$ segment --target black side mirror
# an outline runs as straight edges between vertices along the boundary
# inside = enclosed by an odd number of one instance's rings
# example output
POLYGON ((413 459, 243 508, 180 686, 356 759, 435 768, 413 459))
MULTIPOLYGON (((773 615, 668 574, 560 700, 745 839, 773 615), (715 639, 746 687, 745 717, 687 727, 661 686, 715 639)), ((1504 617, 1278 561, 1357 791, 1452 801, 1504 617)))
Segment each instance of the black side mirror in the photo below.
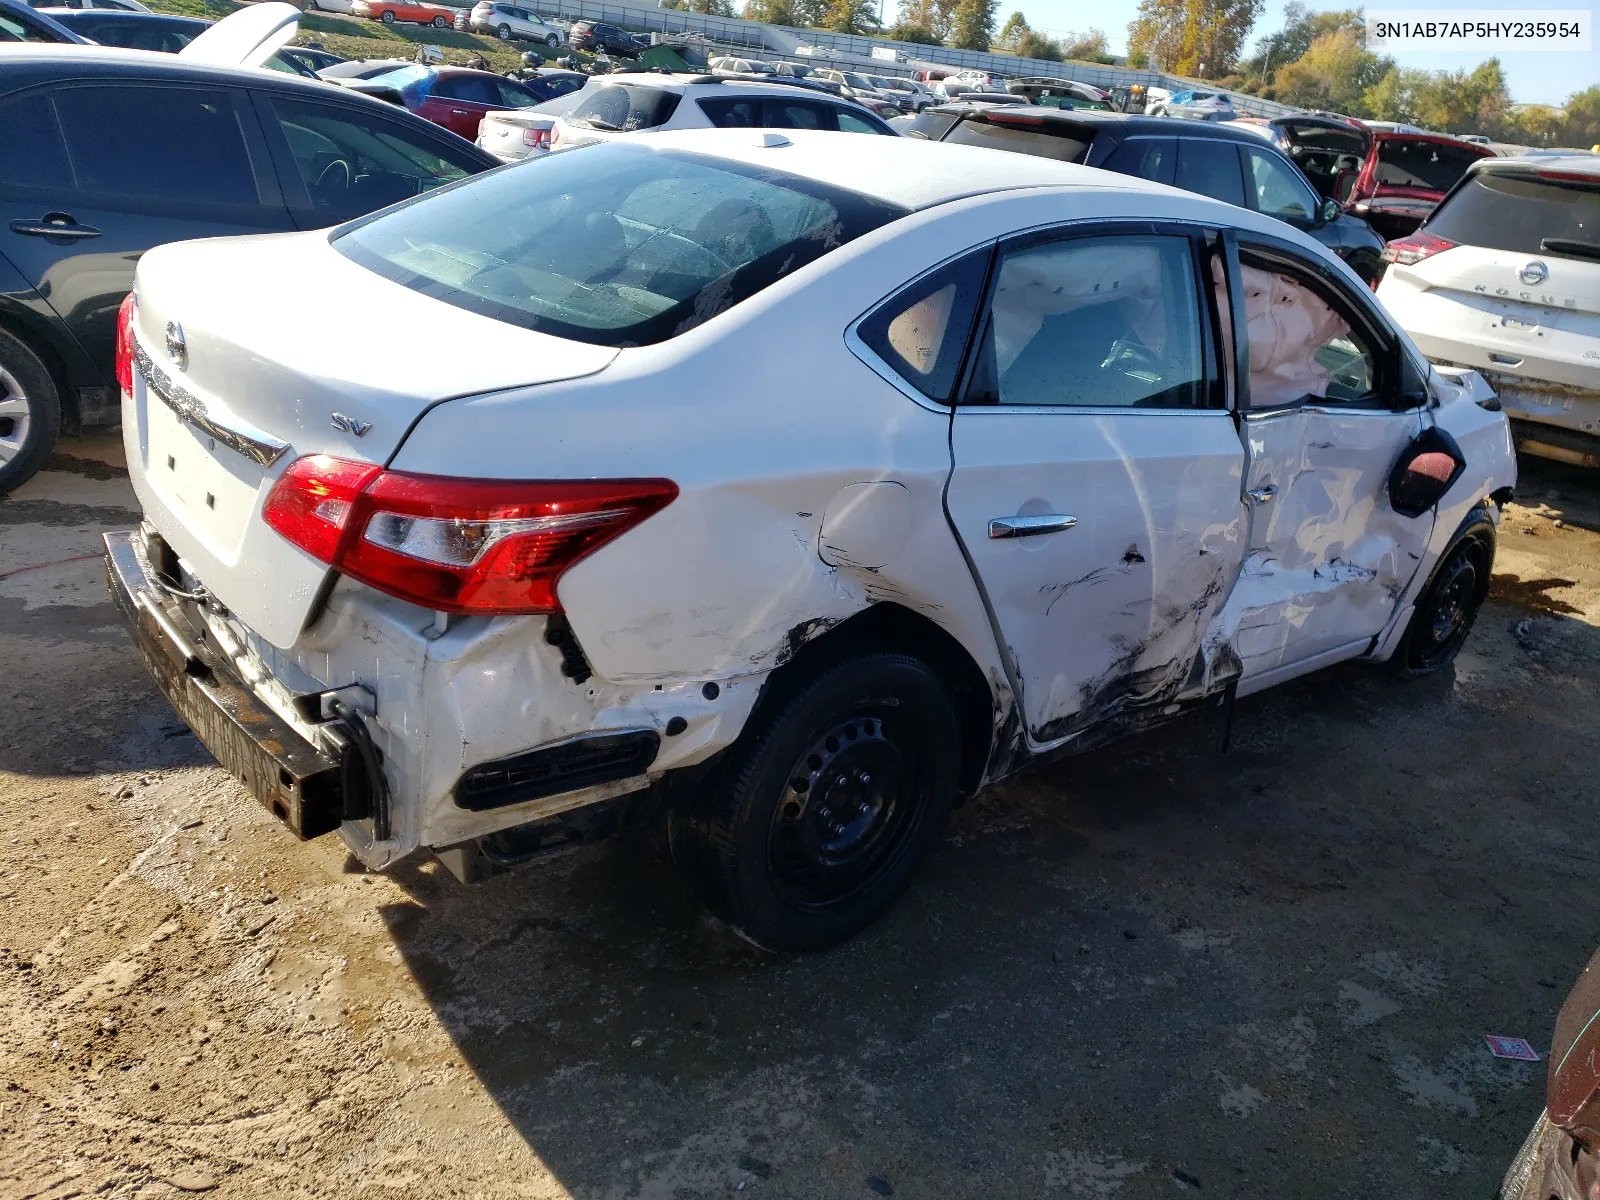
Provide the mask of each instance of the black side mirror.
POLYGON ((1457 442, 1446 432, 1435 426, 1424 431, 1405 448, 1390 475, 1388 489, 1391 506, 1396 512, 1408 517, 1417 517, 1431 510, 1465 470, 1466 460, 1457 442))

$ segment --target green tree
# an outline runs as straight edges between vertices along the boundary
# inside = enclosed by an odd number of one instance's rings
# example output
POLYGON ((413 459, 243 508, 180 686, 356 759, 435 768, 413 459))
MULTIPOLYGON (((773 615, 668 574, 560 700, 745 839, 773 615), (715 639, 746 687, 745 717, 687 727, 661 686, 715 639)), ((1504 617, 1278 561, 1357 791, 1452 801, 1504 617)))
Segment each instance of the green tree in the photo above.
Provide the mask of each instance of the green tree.
POLYGON ((794 0, 747 0, 743 13, 743 19, 780 25, 793 26, 799 24, 796 17, 794 0))
POLYGON ((1170 71, 1174 69, 1181 55, 1186 16, 1186 0, 1140 0, 1135 20, 1129 26, 1128 40, 1130 65, 1136 63, 1163 71, 1170 71))
POLYGON ((1569 145, 1580 147, 1588 147, 1600 142, 1600 84, 1569 96, 1565 108, 1565 128, 1561 131, 1563 140, 1569 145))
POLYGON ((927 31, 934 40, 933 44, 943 44, 949 39, 957 0, 900 0, 896 26, 916 26, 927 31))
POLYGON ((877 7, 875 0, 830 0, 819 26, 838 33, 861 34, 877 31, 879 27, 876 15, 877 7))
POLYGON ((1064 36, 1060 41, 1065 59, 1082 61, 1101 62, 1115 61, 1110 54, 1106 33, 1098 29, 1090 29, 1085 34, 1064 36))
POLYGON ((1478 132, 1480 110, 1488 103, 1491 112, 1498 109, 1509 110, 1509 100, 1502 70, 1497 59, 1491 58, 1469 73, 1461 71, 1432 73, 1417 92, 1416 103, 1419 123, 1429 128, 1451 133, 1478 132))
POLYGON ((1064 54, 1059 44, 1046 36, 1030 29, 1026 31, 1018 41, 1016 52, 1019 57, 1058 62, 1063 60, 1064 54))
POLYGON ((1514 108, 1510 115, 1510 128, 1505 140, 1537 146, 1552 146, 1559 142, 1568 127, 1565 113, 1561 109, 1549 106, 1528 104, 1514 108))
POLYGON ((954 48, 981 51, 989 50, 1000 0, 958 0, 952 15, 950 43, 954 48))
POLYGON ((1187 0, 1185 7, 1184 33, 1177 73, 1207 79, 1216 79, 1232 73, 1251 29, 1264 8, 1264 0, 1187 0))
POLYGON ((1014 11, 1003 25, 993 44, 994 49, 1009 53, 1018 53, 1017 48, 1024 34, 1033 32, 1022 12, 1014 11))
POLYGON ((1365 50, 1360 39, 1352 30, 1342 29, 1319 37, 1301 57, 1276 72, 1274 87, 1276 99, 1303 108, 1329 110, 1353 116, 1367 115, 1366 93, 1378 85, 1393 64, 1365 50))
POLYGON ((736 14, 730 0, 684 0, 684 10, 713 16, 732 17, 736 14))
POLYGON ((930 45, 941 45, 941 41, 928 29, 921 25, 902 20, 889 29, 886 36, 892 39, 912 43, 930 45))
POLYGON ((1360 112, 1354 114, 1378 120, 1415 124, 1419 119, 1418 94, 1428 81, 1428 72, 1413 68, 1401 68, 1391 63, 1386 71, 1375 84, 1364 92, 1360 112))
POLYGON ((1263 84, 1271 83, 1276 70, 1301 58, 1319 37, 1349 29, 1364 41, 1365 21, 1363 9, 1351 9, 1312 13, 1298 0, 1291 0, 1285 7, 1283 26, 1278 32, 1266 35, 1257 42, 1255 53, 1239 63, 1239 70, 1244 79, 1258 81, 1263 84))

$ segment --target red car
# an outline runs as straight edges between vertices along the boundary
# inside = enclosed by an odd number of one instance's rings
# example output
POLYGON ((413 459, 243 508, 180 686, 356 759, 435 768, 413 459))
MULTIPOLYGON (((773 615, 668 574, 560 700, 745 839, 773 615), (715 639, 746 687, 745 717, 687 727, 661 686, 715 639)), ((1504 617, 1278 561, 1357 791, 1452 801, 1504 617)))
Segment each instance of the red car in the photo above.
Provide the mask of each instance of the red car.
POLYGON ((451 66, 434 67, 411 64, 364 82, 370 85, 395 89, 407 109, 471 141, 477 140, 481 121, 487 112, 531 107, 546 99, 521 83, 490 72, 451 66))
POLYGON ((415 0, 353 0, 350 11, 355 15, 381 21, 386 24, 401 21, 432 25, 439 28, 453 28, 456 9, 415 0))
POLYGON ((1271 138, 1294 159, 1320 194, 1337 200, 1348 212, 1364 219, 1385 239, 1391 240, 1412 234, 1474 161, 1494 154, 1488 147, 1441 134, 1389 129, 1331 115, 1305 114, 1268 120, 1271 138))

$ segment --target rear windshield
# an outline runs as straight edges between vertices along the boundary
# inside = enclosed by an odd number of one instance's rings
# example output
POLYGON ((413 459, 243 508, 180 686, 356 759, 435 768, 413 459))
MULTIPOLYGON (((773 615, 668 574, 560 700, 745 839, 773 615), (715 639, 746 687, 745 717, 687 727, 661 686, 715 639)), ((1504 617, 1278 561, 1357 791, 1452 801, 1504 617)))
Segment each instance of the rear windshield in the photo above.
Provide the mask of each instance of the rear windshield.
POLYGON ((1434 142, 1402 139, 1385 139, 1379 145, 1376 178, 1379 185, 1409 187, 1447 191, 1464 175, 1468 167, 1484 155, 1474 148, 1456 147, 1434 142))
POLYGON ((904 136, 918 137, 933 141, 939 141, 951 126, 961 120, 961 113, 941 111, 933 109, 923 109, 902 132, 904 136))
POLYGON ((660 342, 700 324, 830 251, 907 212, 897 206, 786 174, 707 157, 622 143, 606 143, 555 153, 524 166, 490 173, 342 229, 332 244, 354 261, 405 286, 491 318, 573 340, 620 347, 660 342))
POLYGON ((568 122, 579 127, 615 132, 651 129, 664 124, 673 114, 680 100, 679 94, 655 88, 612 85, 600 88, 577 105, 567 115, 568 122))
POLYGON ((945 137, 945 143, 979 146, 1021 153, 1068 162, 1081 162, 1093 136, 1075 137, 1069 135, 1081 132, 1080 128, 1064 123, 1048 122, 1041 118, 1037 124, 1019 124, 997 123, 976 119, 964 120, 945 137), (1061 133, 1052 132, 1052 128, 1060 128, 1061 133))
POLYGON ((1590 182, 1542 179, 1529 176, 1481 173, 1466 183, 1433 214, 1426 226, 1428 232, 1452 242, 1490 249, 1532 254, 1540 253, 1600 259, 1600 179, 1590 182))

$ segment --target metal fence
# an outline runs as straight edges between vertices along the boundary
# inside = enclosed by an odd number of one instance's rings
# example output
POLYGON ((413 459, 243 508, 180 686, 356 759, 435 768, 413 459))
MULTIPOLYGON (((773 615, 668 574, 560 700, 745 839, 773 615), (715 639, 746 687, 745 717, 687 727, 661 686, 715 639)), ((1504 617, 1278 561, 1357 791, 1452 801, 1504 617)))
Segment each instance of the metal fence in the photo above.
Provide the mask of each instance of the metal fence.
MULTIPOLYGON (((749 57, 755 51, 764 59, 808 63, 827 61, 828 56, 798 54, 802 46, 825 50, 839 56, 838 65, 880 74, 907 75, 919 65, 973 70, 1010 77, 1035 76, 1072 80, 1103 88, 1141 84, 1176 91, 1192 88, 1213 89, 1214 85, 1162 73, 1108 65, 1042 60, 809 29, 801 29, 663 8, 622 0, 537 0, 540 12, 567 18, 603 21, 638 30, 671 34, 698 33, 715 43, 749 57), (873 48, 890 48, 908 59, 904 63, 872 58, 873 48)), ((1236 110, 1254 116, 1276 116, 1299 111, 1291 106, 1230 92, 1236 110)))

